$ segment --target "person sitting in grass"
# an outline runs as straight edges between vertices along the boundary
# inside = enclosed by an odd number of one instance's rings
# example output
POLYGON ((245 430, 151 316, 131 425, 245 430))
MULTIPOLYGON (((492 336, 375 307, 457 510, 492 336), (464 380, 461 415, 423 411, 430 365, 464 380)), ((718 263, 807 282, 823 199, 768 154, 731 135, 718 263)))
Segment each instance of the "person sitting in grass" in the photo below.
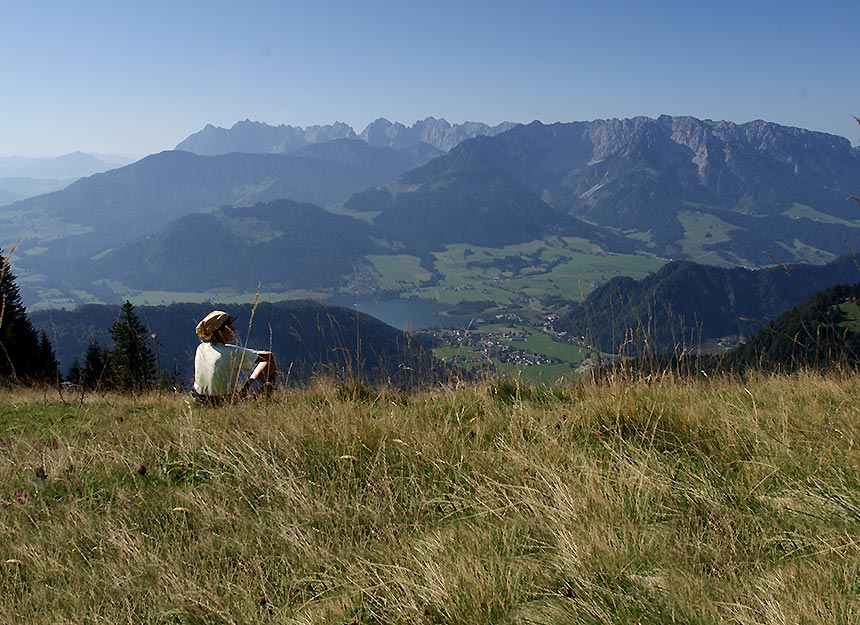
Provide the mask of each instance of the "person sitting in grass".
POLYGON ((196 332, 201 341, 196 351, 194 383, 192 394, 197 402, 203 405, 216 406, 257 395, 270 396, 273 389, 277 368, 273 352, 247 349, 231 343, 235 338, 234 318, 224 311, 214 310, 197 324, 196 332), (242 384, 242 373, 251 371, 250 377, 242 384))

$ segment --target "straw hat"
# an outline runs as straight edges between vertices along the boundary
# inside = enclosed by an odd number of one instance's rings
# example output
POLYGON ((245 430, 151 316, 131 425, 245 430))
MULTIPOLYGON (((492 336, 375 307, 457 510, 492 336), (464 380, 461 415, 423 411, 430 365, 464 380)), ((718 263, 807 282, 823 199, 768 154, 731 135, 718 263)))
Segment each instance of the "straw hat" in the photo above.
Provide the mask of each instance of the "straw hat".
POLYGON ((214 310, 207 315, 204 319, 197 324, 196 328, 196 332, 199 337, 204 340, 210 340, 216 331, 225 325, 233 322, 236 318, 223 311, 218 310, 214 310))

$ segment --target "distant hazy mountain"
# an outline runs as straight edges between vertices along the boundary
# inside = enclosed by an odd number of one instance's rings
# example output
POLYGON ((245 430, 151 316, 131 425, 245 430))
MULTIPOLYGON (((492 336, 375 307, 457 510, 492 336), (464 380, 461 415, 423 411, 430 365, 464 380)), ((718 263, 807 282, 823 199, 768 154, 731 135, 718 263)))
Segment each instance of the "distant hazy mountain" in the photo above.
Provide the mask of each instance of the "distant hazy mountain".
POLYGON ((0 247, 8 247, 20 238, 18 249, 20 270, 42 276, 40 284, 44 288, 66 282, 65 273, 76 263, 148 234, 187 214, 233 205, 248 205, 257 202, 285 198, 324 206, 342 201, 356 191, 394 179, 422 160, 410 152, 374 147, 357 140, 343 140, 307 147, 313 154, 286 155, 234 154, 206 157, 183 152, 165 152, 150 156, 128 166, 79 180, 63 190, 14 203, 0 209, 0 247))
POLYGON ((8 189, 2 188, 2 180, 0 180, 0 207, 9 204, 24 198, 23 196, 8 189))
POLYGON ((49 179, 18 177, 11 177, 9 178, 0 178, 0 207, 4 204, 60 190, 72 183, 76 179, 49 179), (4 197, 12 197, 13 199, 3 203, 4 197))
POLYGON ((235 123, 230 129, 209 125, 180 142, 175 149, 202 155, 217 155, 235 152, 273 154, 281 154, 288 153, 310 144, 331 141, 337 139, 356 139, 355 132, 347 125, 340 122, 325 126, 311 126, 304 128, 285 125, 273 126, 260 122, 246 120, 235 123))
POLYGON ((751 336, 765 324, 822 289, 835 285, 860 281, 860 264, 854 256, 845 256, 825 265, 800 264, 756 270, 714 267, 686 261, 671 262, 650 276, 638 281, 628 277, 615 277, 594 291, 566 317, 558 321, 557 328, 582 337, 604 352, 639 354, 647 349, 656 352, 697 349, 704 341, 726 336, 751 336))
MULTIPOLYGON (((613 230, 643 244, 659 255, 678 258, 711 255, 713 261, 760 266, 771 261, 767 254, 784 261, 814 259, 823 261, 860 247, 860 215, 855 204, 845 198, 860 189, 860 150, 841 137, 758 121, 740 125, 665 116, 656 119, 642 118, 545 125, 538 122, 514 128, 495 137, 482 136, 468 141, 431 164, 436 170, 448 170, 450 178, 462 159, 458 149, 469 149, 472 163, 480 161, 484 171, 491 167, 506 174, 535 197, 561 212, 613 230)), ((463 171, 455 176, 482 186, 481 193, 493 193, 487 178, 470 174, 471 165, 463 163, 463 171)), ((450 190, 442 184, 435 189, 418 189, 418 193, 448 194, 450 190)), ((362 209, 375 212, 387 208, 366 203, 362 209)), ((410 201, 398 194, 398 203, 410 201)), ((380 225, 390 217, 380 216, 380 225)))
POLYGON ((426 143, 446 152, 449 151, 463 141, 479 136, 494 136, 515 127, 516 123, 506 122, 492 127, 480 122, 468 122, 452 125, 444 119, 429 117, 424 120, 418 121, 409 127, 380 118, 370 124, 359 136, 372 145, 402 148, 421 143, 426 143))
POLYGON ((176 149, 203 155, 215 155, 236 152, 259 153, 289 153, 308 145, 340 139, 351 139, 358 138, 376 147, 387 147, 400 150, 424 143, 444 152, 448 151, 463 140, 483 135, 495 135, 510 129, 517 124, 506 122, 493 127, 477 122, 451 125, 446 120, 429 117, 408 127, 381 118, 372 123, 358 136, 350 126, 340 122, 325 126, 295 127, 286 125, 272 126, 261 122, 243 121, 228 129, 208 125, 202 130, 193 134, 178 144, 176 149))
POLYGON ((371 225, 331 213, 312 205, 282 200, 245 207, 228 207, 210 213, 185 215, 154 234, 139 239, 72 268, 68 279, 86 284, 101 279, 120 281, 132 289, 145 290, 203 291, 226 286, 240 292, 253 292, 261 281, 266 290, 283 291, 302 288, 331 288, 343 284, 345 276, 352 276, 354 267, 369 254, 384 254, 392 250, 383 244, 386 237, 371 225))
POLYGON ((0 178, 70 179, 81 178, 129 164, 132 160, 111 156, 100 158, 94 155, 79 152, 76 152, 53 158, 43 157, 36 158, 20 157, 0 157, 0 178))

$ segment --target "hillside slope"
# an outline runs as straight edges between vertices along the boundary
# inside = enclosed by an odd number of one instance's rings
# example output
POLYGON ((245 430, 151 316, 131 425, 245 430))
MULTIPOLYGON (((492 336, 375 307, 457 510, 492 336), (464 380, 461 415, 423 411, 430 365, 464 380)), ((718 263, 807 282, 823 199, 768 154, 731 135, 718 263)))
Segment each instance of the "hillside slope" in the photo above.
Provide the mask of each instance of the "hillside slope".
POLYGON ((724 366, 742 370, 777 370, 787 372, 805 368, 824 370, 839 366, 856 367, 860 364, 860 285, 856 280, 853 284, 835 286, 824 290, 769 323, 727 357, 724 366))
POLYGON ((742 268, 720 268, 683 261, 669 263, 652 275, 640 281, 617 276, 594 291, 566 317, 555 326, 576 336, 583 336, 598 349, 613 354, 622 349, 636 354, 645 349, 669 352, 700 347, 702 343, 724 336, 750 336, 766 323, 826 287, 860 281, 860 268, 854 257, 847 256, 822 266, 802 265, 778 266, 754 271, 742 268))
POLYGON ((362 142, 354 141, 318 149, 307 155, 231 154, 205 157, 183 152, 161 152, 126 167, 79 180, 61 191, 28 199, 0 208, 0 245, 9 246, 19 240, 20 267, 28 273, 41 274, 46 289, 61 283, 65 270, 74 264, 141 236, 154 233, 172 221, 189 214, 232 205, 244 205, 276 199, 289 199, 323 206, 343 200, 356 191, 394 179, 421 161, 422 155, 369 146, 362 142))
POLYGON ((127 397, 103 395, 0 390, 0 438, 2 442, 0 532, 5 537, 0 583, 0 622, 45 625, 85 622, 94 613, 105 623, 257 624, 262 623, 355 624, 619 623, 672 624, 856 623, 860 484, 860 386, 855 375, 799 375, 682 381, 616 379, 612 382, 535 388, 512 382, 449 386, 415 394, 322 382, 281 392, 273 400, 205 410, 172 393, 127 397))
POLYGON ((82 285, 100 280, 117 280, 134 290, 201 291, 216 288, 230 288, 240 293, 255 292, 259 284, 266 291, 286 291, 294 289, 324 289, 339 286, 369 254, 384 254, 393 248, 385 245, 385 235, 369 224, 328 212, 316 206, 283 200, 243 207, 226 207, 212 212, 187 215, 174 221, 156 233, 110 251, 91 261, 79 263, 69 269, 67 281, 82 285))

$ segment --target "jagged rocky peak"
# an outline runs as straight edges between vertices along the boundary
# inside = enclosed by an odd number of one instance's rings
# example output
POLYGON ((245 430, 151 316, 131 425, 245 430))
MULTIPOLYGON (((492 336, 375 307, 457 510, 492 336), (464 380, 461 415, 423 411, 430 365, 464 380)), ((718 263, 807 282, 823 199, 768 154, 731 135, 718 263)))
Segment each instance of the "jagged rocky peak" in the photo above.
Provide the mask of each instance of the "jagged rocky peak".
POLYGON ((403 124, 397 123, 393 123, 384 118, 379 118, 371 122, 359 136, 359 138, 377 147, 393 147, 398 148, 406 146, 398 145, 403 142, 401 138, 408 130, 403 124))
POLYGON ((464 140, 484 135, 493 136, 515 127, 516 123, 506 122, 492 127, 480 122, 468 122, 453 125, 443 118, 428 117, 409 126, 380 117, 368 125, 359 136, 350 125, 340 122, 329 125, 315 125, 304 128, 285 125, 273 126, 257 121, 246 120, 238 122, 230 129, 220 128, 209 124, 177 145, 176 149, 204 155, 222 154, 231 152, 282 153, 294 151, 308 145, 342 139, 359 139, 377 147, 388 147, 400 150, 410 148, 422 143, 447 152, 464 140))
POLYGON ((333 124, 322 126, 317 125, 307 127, 304 131, 305 138, 308 143, 318 143, 342 139, 355 139, 358 137, 350 125, 338 121, 333 124))

